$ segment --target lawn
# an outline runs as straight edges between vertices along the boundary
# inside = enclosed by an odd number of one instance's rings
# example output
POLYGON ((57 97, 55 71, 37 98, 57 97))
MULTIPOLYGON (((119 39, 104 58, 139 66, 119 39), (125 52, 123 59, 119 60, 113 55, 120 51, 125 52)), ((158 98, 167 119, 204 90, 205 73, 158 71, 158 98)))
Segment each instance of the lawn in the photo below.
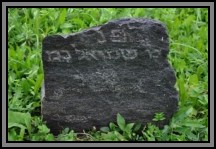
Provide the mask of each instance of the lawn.
POLYGON ((208 141, 208 135, 208 8, 9 8, 8 11, 8 141, 99 141, 108 140, 119 141, 123 140, 134 141, 208 141), (168 58, 174 69, 177 77, 177 81, 175 86, 179 93, 179 111, 174 115, 169 124, 160 129, 151 123, 141 128, 139 124, 132 125, 127 123, 121 115, 117 115, 117 122, 110 122, 109 126, 104 127, 99 130, 92 129, 91 131, 80 133, 75 132, 66 128, 57 136, 54 136, 43 120, 40 113, 41 107, 40 91, 43 80, 43 73, 41 53, 43 37, 53 34, 65 34, 77 32, 87 28, 103 24, 110 20, 121 18, 127 18, 130 17, 142 17, 155 19, 165 23, 168 30, 170 41, 170 52, 168 58), (122 125, 128 126, 129 130, 124 130, 122 125))

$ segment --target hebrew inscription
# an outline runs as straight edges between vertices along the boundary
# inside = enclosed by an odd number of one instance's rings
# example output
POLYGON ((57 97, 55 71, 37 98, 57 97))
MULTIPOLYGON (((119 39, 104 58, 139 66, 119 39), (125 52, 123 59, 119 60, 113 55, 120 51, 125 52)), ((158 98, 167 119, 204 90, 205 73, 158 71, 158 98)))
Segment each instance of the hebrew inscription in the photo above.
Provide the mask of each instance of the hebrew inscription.
MULTIPOLYGON (((75 49, 75 53, 77 54, 78 58, 78 60, 89 60, 87 61, 96 60, 116 60, 120 58, 122 58, 125 60, 130 60, 134 59, 138 56, 137 51, 136 49, 122 49, 112 50, 108 49, 107 51, 97 50, 91 50, 85 49, 79 50, 75 49)), ((72 57, 71 56, 70 52, 66 50, 61 50, 59 51, 56 50, 52 51, 46 51, 46 52, 48 59, 47 61, 50 62, 65 62, 69 63, 72 57)))
MULTIPOLYGON (((113 50, 107 49, 106 51, 98 50, 93 50, 83 49, 81 50, 75 49, 75 51, 78 57, 78 60, 85 60, 89 61, 94 60, 116 60, 122 58, 125 60, 130 60, 135 59, 138 55, 138 53, 136 49, 121 49, 113 50)), ((47 57, 47 61, 50 62, 65 62, 70 63, 72 58, 71 53, 67 50, 62 50, 56 51, 58 50, 54 50, 52 51, 46 51, 47 57)), ((160 50, 156 49, 154 50, 147 50, 145 51, 148 55, 150 59, 154 59, 159 57, 161 53, 160 54, 160 50)))
POLYGON ((71 56, 68 50, 63 50, 57 51, 59 50, 55 50, 51 51, 46 51, 46 52, 48 59, 47 61, 52 62, 70 62, 71 56))
POLYGON ((110 38, 112 42, 124 42, 122 43, 127 42, 127 40, 126 33, 122 30, 111 30, 111 34, 110 38))
POLYGON ((178 94, 174 86, 176 82, 175 74, 167 59, 169 48, 169 43, 166 28, 162 23, 155 20, 147 19, 132 19, 123 19, 111 21, 103 25, 95 27, 76 33, 65 36, 53 35, 46 37, 43 41, 43 46, 42 55, 44 74, 44 83, 42 105, 42 115, 52 133, 58 134, 67 127, 76 131, 74 132, 83 132, 83 130, 91 130, 94 126, 97 130, 101 127, 108 126, 110 122, 115 122, 117 113, 119 113, 124 116, 128 123, 140 122, 144 125, 149 122, 154 123, 152 120, 156 112, 164 112, 166 119, 155 124, 161 127, 168 123, 173 114, 177 110, 178 100, 178 94))

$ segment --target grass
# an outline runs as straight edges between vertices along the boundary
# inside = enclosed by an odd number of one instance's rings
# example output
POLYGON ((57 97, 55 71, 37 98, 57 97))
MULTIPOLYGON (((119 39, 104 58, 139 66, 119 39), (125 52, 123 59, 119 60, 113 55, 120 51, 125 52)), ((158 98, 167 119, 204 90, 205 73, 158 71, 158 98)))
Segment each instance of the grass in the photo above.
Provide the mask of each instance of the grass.
MULTIPOLYGON (((208 9, 204 8, 9 8, 8 11, 8 141, 93 141, 108 140, 119 141, 123 140, 134 141, 207 141, 208 139, 208 9), (110 122, 109 126, 101 128, 100 130, 93 129, 89 132, 77 133, 66 128, 58 136, 54 136, 43 120, 40 114, 41 103, 40 98, 40 90, 43 79, 43 72, 41 58, 41 45, 42 39, 48 35, 60 33, 66 34, 83 30, 93 26, 100 25, 112 19, 124 18, 127 17, 142 17, 156 19, 165 23, 169 32, 170 42, 170 52, 168 58, 175 70, 177 78, 176 88, 179 92, 179 110, 173 117, 170 124, 161 129, 150 123, 144 127, 133 123, 128 124, 120 114, 117 115, 117 122, 110 122), (141 133, 137 132, 141 129, 141 133)), ((155 116, 154 121, 160 121, 164 115, 160 113, 155 116)))

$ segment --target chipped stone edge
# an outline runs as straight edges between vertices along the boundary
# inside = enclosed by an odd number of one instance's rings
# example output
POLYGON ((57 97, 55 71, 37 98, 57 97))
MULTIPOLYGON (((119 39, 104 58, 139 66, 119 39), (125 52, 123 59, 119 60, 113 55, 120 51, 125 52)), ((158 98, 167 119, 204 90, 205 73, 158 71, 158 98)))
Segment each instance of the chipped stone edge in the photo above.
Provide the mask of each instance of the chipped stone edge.
MULTIPOLYGON (((111 20, 106 23, 96 26, 91 27, 87 29, 84 29, 75 33, 67 34, 68 35, 64 34, 57 34, 57 36, 60 36, 64 38, 65 39, 66 39, 70 36, 79 35, 79 34, 87 32, 91 30, 97 30, 97 31, 101 29, 102 26, 107 25, 111 23, 120 23, 120 27, 121 26, 128 23, 130 21, 148 21, 153 23, 162 25, 166 30, 166 25, 162 22, 158 20, 146 18, 123 18, 121 19, 117 19, 111 20)), ((47 37, 54 36, 52 35, 48 35, 47 37)))

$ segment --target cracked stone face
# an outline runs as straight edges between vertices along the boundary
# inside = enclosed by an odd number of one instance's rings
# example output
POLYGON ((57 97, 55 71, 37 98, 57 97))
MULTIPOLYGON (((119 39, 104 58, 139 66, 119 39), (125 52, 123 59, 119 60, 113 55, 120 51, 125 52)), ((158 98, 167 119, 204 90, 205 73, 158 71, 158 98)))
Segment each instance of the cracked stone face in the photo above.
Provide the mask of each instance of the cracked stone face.
POLYGON ((178 109, 178 94, 174 86, 176 82, 175 73, 168 62, 167 57, 169 50, 168 34, 164 25, 158 21, 147 19, 123 19, 111 21, 101 26, 88 29, 78 33, 72 34, 66 36, 54 35, 46 37, 43 42, 43 47, 42 56, 44 72, 44 82, 42 102, 42 116, 53 133, 57 134, 63 129, 68 127, 78 132, 91 129, 94 127, 99 128, 104 126, 108 126, 109 122, 115 122, 117 113, 120 113, 126 120, 126 122, 140 122, 144 125, 152 121, 155 113, 160 112, 164 112, 166 120, 156 123, 161 127, 168 123, 173 114, 178 109))

